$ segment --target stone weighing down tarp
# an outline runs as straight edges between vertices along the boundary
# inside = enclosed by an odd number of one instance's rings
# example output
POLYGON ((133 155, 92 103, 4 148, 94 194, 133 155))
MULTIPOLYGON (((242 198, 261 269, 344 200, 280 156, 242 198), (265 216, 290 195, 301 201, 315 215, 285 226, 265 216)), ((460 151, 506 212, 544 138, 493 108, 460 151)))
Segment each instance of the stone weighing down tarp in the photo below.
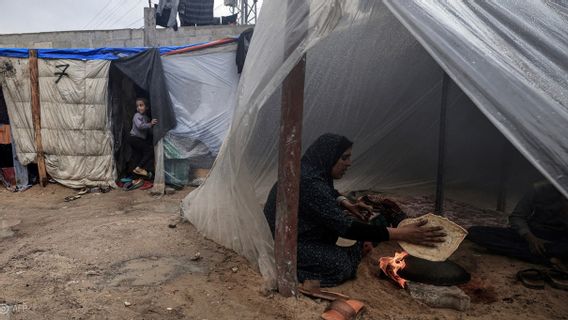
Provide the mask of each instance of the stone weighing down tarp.
POLYGON ((242 254, 256 265, 267 279, 274 279, 273 240, 261 209, 268 191, 276 179, 281 91, 281 82, 303 55, 307 53, 303 137, 303 150, 321 134, 331 132, 345 135, 354 141, 354 165, 337 186, 340 190, 369 189, 393 189, 434 194, 438 159, 438 134, 443 72, 447 72, 453 80, 448 89, 445 168, 447 196, 467 200, 474 196, 478 204, 494 208, 499 190, 507 189, 511 201, 543 174, 566 194, 568 183, 566 179, 568 155, 568 69, 568 28, 566 3, 549 1, 388 1, 391 10, 381 1, 288 0, 267 2, 257 24, 237 93, 238 100, 231 128, 207 181, 182 202, 183 215, 208 237, 242 254))
MULTIPOLYGON (((41 110, 41 133, 47 173, 58 182, 70 187, 81 187, 87 185, 110 185, 114 179, 111 137, 107 125, 107 88, 109 61, 97 60, 86 61, 61 59, 53 60, 38 59, 38 66, 41 110)), ((18 159, 24 166, 36 160, 36 154, 30 97, 31 99, 28 59, 14 58, 1 58, 3 89, 12 126, 18 159)))

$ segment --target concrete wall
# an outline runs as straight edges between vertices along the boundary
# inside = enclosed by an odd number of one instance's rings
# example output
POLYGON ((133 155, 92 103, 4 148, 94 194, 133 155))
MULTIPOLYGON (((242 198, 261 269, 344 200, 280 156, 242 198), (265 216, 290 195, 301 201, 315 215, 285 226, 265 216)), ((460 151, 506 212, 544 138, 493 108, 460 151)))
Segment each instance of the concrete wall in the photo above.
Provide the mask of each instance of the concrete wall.
MULTIPOLYGON (((7 48, 87 48, 110 47, 142 47, 144 40, 143 29, 119 29, 114 30, 74 31, 51 32, 20 34, 10 34, 0 35, 0 47, 7 48)), ((180 27, 177 32, 172 29, 156 29, 156 34, 159 46, 164 46, 183 45, 220 39, 229 36, 235 36, 251 26, 204 26, 202 27, 180 27)))

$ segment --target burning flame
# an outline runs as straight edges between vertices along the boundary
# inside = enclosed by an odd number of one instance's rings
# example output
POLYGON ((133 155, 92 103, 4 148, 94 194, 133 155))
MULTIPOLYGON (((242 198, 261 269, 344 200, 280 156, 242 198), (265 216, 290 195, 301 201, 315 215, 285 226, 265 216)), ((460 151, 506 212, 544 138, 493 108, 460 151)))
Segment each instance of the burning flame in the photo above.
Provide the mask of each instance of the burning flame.
POLYGON ((393 280, 399 284, 403 289, 406 284, 406 280, 397 274, 399 270, 405 268, 406 264, 404 259, 409 253, 402 251, 404 252, 396 252, 394 257, 381 257, 379 260, 379 265, 384 274, 388 276, 393 280))

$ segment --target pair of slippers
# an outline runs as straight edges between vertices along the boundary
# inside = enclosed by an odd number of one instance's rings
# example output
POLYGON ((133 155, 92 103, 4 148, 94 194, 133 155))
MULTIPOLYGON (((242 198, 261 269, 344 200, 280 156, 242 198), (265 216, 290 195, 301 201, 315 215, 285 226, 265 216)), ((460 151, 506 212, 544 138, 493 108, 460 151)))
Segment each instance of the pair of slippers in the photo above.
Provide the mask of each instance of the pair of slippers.
POLYGON ((298 287, 298 291, 304 295, 315 298, 331 301, 330 305, 325 310, 321 317, 323 320, 353 320, 357 318, 360 313, 364 310, 365 306, 362 302, 354 299, 350 299, 350 297, 343 294, 321 289, 320 286, 320 281, 316 280, 307 280, 298 287))
POLYGON ((541 270, 532 268, 519 271, 516 276, 517 278, 525 287, 533 289, 544 289, 547 282, 553 287, 559 289, 568 290, 568 274, 555 269, 541 270))

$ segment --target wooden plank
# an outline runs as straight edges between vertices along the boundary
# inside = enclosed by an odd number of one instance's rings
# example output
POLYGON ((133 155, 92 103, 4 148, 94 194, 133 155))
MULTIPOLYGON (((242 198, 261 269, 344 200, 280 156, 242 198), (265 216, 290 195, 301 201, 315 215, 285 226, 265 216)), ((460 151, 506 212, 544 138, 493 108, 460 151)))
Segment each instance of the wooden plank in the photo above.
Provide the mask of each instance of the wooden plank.
POLYGON ((436 214, 443 215, 444 192, 445 184, 445 168, 446 146, 446 120, 447 106, 448 90, 450 82, 449 76, 443 71, 441 99, 439 132, 438 147, 438 163, 437 172, 436 189, 435 208, 434 210, 436 214))
POLYGON ((298 217, 301 151, 302 127, 305 74, 305 54, 283 82, 279 148, 277 204, 275 239, 275 256, 277 271, 277 283, 280 294, 286 297, 297 296, 297 237, 298 217))
POLYGON ((41 108, 40 103, 39 80, 38 68, 37 49, 29 49, 29 66, 31 86, 31 102, 32 118, 34 130, 34 135, 39 175, 39 183, 44 188, 47 184, 47 175, 44 155, 41 134, 41 108))

